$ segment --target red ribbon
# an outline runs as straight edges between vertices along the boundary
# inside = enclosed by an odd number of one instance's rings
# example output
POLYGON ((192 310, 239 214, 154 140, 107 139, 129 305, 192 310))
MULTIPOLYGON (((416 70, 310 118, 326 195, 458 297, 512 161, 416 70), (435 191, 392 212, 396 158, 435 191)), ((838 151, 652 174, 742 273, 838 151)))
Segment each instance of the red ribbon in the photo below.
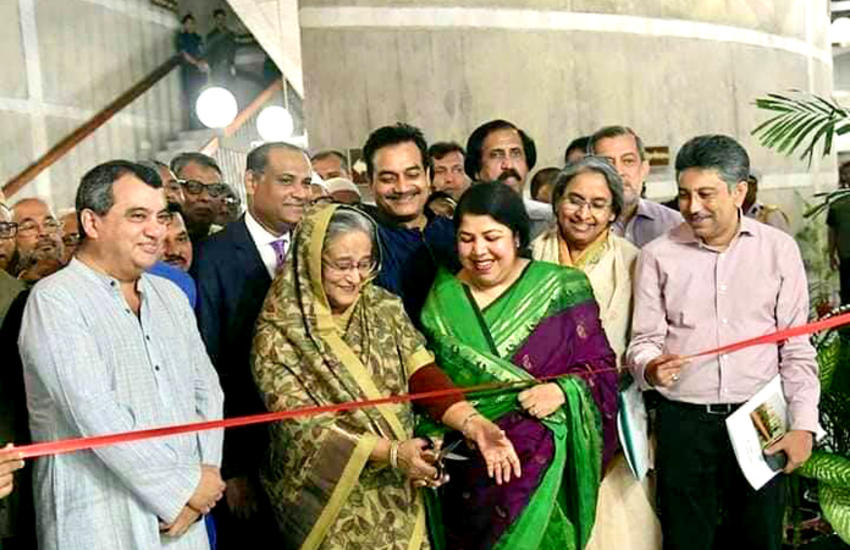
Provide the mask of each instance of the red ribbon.
MULTIPOLYGON (((13 451, 25 458, 30 458, 93 449, 105 446, 179 434, 273 422, 288 419, 312 416, 328 413, 334 413, 382 405, 416 401, 446 396, 459 393, 467 393, 528 385, 559 378, 565 374, 527 381, 489 383, 470 387, 439 390, 414 394, 404 394, 369 400, 356 401, 320 406, 312 406, 283 411, 244 416, 212 421, 206 421, 106 435, 50 441, 15 447, 13 451)), ((784 341, 793 337, 811 334, 850 323, 850 312, 841 315, 727 345, 688 356, 693 358, 732 352, 748 347, 784 341)), ((593 374, 617 369, 601 369, 582 374, 593 374)))
POLYGON ((741 349, 758 345, 781 342, 789 339, 793 337, 807 335, 826 330, 847 324, 850 324, 850 312, 803 325, 782 330, 761 336, 737 342, 695 354, 687 356, 689 358, 695 358, 710 355, 716 355, 730 353, 741 349))

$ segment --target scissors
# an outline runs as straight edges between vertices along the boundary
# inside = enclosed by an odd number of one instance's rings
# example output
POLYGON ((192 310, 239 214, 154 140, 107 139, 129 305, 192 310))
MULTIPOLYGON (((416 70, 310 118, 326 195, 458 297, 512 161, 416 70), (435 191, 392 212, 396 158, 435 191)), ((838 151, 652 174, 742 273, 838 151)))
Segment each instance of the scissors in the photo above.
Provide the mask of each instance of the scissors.
MULTIPOLYGON (((438 454, 433 466, 437 469, 437 474, 434 479, 442 479, 445 474, 445 460, 464 461, 469 460, 469 457, 453 452, 463 441, 463 439, 458 439, 442 447, 438 454)), ((434 449, 436 446, 434 440, 428 436, 424 436, 423 439, 425 439, 427 443, 426 449, 434 449)))

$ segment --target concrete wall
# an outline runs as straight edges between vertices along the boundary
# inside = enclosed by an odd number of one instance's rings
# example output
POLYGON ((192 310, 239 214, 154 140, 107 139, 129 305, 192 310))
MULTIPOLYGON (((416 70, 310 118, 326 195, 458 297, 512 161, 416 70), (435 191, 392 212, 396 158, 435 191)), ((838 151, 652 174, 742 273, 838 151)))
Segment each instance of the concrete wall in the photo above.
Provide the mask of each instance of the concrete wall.
MULTIPOLYGON (((794 189, 806 195, 834 181, 834 157, 817 163, 810 172, 802 162, 779 156, 760 147, 748 133, 765 117, 751 103, 765 92, 798 88, 828 95, 832 89, 831 57, 826 33, 829 22, 826 3, 803 0, 726 0, 542 0, 532 3, 515 0, 302 0, 300 9, 306 111, 311 147, 359 148, 371 128, 401 120, 421 126, 430 140, 454 139, 464 143, 471 130, 485 120, 502 116, 525 128, 538 142, 540 166, 559 164, 568 141, 608 123, 633 126, 648 145, 668 146, 672 157, 685 140, 697 134, 721 132, 738 137, 750 151, 754 166, 763 173, 764 197, 797 210, 794 189)), ((670 196, 674 193, 672 167, 652 170, 649 196, 670 196)))
MULTIPOLYGON (((0 3, 0 49, 5 66, 0 75, 0 163, 0 178, 5 182, 66 135, 175 53, 174 40, 178 27, 175 15, 144 0, 5 0, 0 3)), ((85 171, 100 162, 115 158, 137 158, 149 156, 183 127, 178 71, 176 70, 92 135, 35 181, 16 194, 11 200, 36 195, 49 199, 57 208, 71 206, 79 179, 85 171)))

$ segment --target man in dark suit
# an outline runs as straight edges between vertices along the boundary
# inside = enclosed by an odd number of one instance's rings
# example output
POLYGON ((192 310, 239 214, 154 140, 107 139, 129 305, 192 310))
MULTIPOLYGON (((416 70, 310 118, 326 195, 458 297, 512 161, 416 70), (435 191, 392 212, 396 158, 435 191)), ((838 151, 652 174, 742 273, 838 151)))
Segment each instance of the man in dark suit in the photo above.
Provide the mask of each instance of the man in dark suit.
MULTIPOLYGON (((254 326, 272 280, 282 264, 291 243, 291 230, 301 218, 310 196, 311 170, 309 159, 301 149, 287 143, 267 143, 249 152, 244 180, 248 198, 248 209, 242 218, 205 240, 201 245, 191 271, 198 285, 197 313, 200 331, 225 393, 225 418, 266 411, 254 383, 249 362, 254 326)), ((274 524, 267 501, 258 482, 258 473, 265 455, 268 442, 265 426, 232 428, 225 434, 222 476, 227 485, 223 506, 217 506, 215 512, 220 548, 229 549, 242 543, 246 534, 273 536, 274 524)))

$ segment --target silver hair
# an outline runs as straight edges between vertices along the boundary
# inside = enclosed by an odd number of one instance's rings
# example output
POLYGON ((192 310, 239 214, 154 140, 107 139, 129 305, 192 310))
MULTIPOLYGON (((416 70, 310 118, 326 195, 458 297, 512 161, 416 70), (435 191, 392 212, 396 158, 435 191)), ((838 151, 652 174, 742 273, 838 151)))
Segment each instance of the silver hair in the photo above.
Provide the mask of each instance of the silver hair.
POLYGON ((605 179, 612 197, 612 210, 616 219, 622 211, 624 204, 622 180, 614 167, 603 157, 588 155, 573 163, 569 163, 556 177, 552 193, 552 201, 553 209, 557 216, 557 208, 566 193, 566 189, 573 178, 582 173, 594 172, 602 175, 605 179))
POLYGON ((353 208, 348 208, 340 207, 334 212, 328 225, 323 243, 323 249, 327 247, 329 243, 342 235, 357 231, 362 232, 369 236, 371 242, 373 259, 377 262, 380 257, 380 249, 378 241, 376 225, 374 221, 367 215, 353 208))

